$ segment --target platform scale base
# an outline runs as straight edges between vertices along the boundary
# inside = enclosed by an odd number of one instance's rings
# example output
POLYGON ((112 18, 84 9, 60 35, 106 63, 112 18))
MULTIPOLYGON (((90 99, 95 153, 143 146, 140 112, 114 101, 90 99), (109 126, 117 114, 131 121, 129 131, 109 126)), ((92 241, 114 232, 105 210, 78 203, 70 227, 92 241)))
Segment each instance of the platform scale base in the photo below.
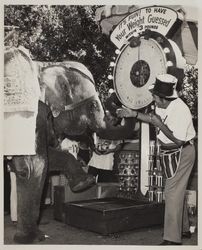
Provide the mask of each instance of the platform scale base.
POLYGON ((156 225, 162 225, 164 218, 164 203, 159 203, 144 201, 138 201, 126 199, 118 198, 105 198, 101 199, 95 199, 82 201, 70 202, 65 204, 65 223, 72 226, 86 230, 95 232, 104 235, 108 235, 114 233, 132 230, 134 229, 153 226, 156 225))

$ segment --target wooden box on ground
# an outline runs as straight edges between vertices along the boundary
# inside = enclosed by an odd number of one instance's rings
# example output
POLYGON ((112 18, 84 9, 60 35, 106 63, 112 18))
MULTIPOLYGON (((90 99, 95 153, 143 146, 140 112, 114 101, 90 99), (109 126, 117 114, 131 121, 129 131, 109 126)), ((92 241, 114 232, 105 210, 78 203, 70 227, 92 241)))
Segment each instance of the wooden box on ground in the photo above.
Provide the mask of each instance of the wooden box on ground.
POLYGON ((97 183, 96 185, 85 191, 78 193, 73 193, 70 189, 68 185, 60 186, 55 186, 54 189, 54 205, 53 203, 54 209, 54 218, 57 220, 65 222, 65 210, 64 212, 65 203, 73 201, 86 200, 99 198, 112 197, 116 197, 118 193, 119 188, 119 184, 117 183, 97 183))
POLYGON ((157 203, 145 202, 130 200, 118 198, 106 198, 102 199, 96 199, 81 201, 70 202, 65 204, 65 210, 66 214, 65 219, 66 224, 76 227, 106 235, 117 232, 126 231, 138 228, 146 227, 163 224, 164 214, 164 204, 157 203))

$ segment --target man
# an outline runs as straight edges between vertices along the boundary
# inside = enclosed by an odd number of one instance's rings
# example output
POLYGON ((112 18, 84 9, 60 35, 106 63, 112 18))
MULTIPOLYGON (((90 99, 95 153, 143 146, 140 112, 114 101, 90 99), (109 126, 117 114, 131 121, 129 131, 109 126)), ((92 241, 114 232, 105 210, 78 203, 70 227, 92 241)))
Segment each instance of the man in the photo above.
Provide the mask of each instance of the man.
MULTIPOLYGON (((193 142, 196 133, 193 126, 192 117, 188 107, 178 96, 176 90, 177 79, 173 76, 169 74, 162 74, 157 77, 155 83, 150 88, 156 106, 155 113, 143 114, 134 110, 126 109, 119 109, 117 113, 119 117, 135 117, 139 120, 153 124, 157 130, 157 139, 161 146, 161 149, 169 151, 178 150, 180 151, 180 156, 177 167, 170 161, 172 175, 167 176, 165 187, 165 206, 164 229, 164 235, 163 237, 164 241, 159 245, 181 245, 182 230, 183 207, 184 203, 185 193, 188 181, 195 159, 195 148, 193 142)), ((189 225, 187 222, 183 227, 184 236, 189 236, 189 225)))

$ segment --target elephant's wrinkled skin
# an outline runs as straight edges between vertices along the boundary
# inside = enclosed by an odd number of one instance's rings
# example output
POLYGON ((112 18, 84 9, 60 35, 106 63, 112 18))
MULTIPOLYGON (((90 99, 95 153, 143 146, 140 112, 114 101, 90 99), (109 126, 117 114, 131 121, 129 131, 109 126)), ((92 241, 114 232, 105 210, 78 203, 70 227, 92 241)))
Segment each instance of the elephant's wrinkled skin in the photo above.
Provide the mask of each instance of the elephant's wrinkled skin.
MULTIPOLYGON (((17 232, 14 237, 15 242, 24 244, 31 243, 35 240, 40 240, 44 239, 44 235, 38 230, 37 221, 38 221, 41 196, 47 171, 55 170, 59 170, 64 172, 68 178, 70 186, 75 192, 88 187, 94 183, 93 177, 87 175, 82 169, 79 162, 71 154, 65 153, 57 149, 58 145, 58 138, 62 139, 69 135, 79 135, 84 133, 86 129, 90 128, 94 130, 106 127, 103 120, 104 112, 94 87, 92 75, 82 64, 67 62, 64 64, 45 68, 40 75, 41 87, 45 92, 45 100, 48 106, 40 101, 38 107, 38 112, 36 126, 36 155, 13 156, 12 162, 13 168, 16 173, 17 179, 17 213, 18 217, 17 232)), ((24 63, 29 63, 26 59, 24 63)))

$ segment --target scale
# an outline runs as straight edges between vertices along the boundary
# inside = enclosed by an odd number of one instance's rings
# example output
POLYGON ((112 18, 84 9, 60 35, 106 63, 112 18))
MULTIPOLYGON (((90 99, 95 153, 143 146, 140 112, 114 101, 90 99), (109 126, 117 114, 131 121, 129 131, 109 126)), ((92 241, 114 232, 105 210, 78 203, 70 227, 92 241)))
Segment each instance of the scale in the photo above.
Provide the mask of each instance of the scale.
MULTIPOLYGON (((170 73, 174 74, 179 71, 177 68, 177 62, 175 50, 176 50, 172 42, 160 33, 151 30, 147 30, 140 33, 138 37, 132 37, 122 48, 116 60, 113 79, 114 79, 114 88, 117 95, 122 104, 128 108, 145 112, 151 109, 151 104, 153 99, 150 91, 148 90, 150 85, 154 83, 157 75, 165 73, 170 73)), ((122 184, 127 182, 128 176, 123 176, 123 157, 126 159, 125 166, 128 166, 128 157, 129 153, 125 151, 126 157, 123 156, 124 153, 120 154, 120 163, 118 167, 119 175, 123 177, 120 180, 121 190, 125 189, 125 197, 130 197, 129 193, 131 192, 131 185, 136 190, 136 194, 132 194, 131 198, 136 199, 136 198, 146 194, 148 183, 148 177, 150 146, 151 137, 150 134, 150 125, 142 122, 140 122, 140 130, 139 147, 138 149, 130 150, 130 152, 139 152, 139 157, 138 176, 136 175, 126 184, 122 184), (134 182, 137 184, 135 186, 130 183, 134 182)), ((130 168, 134 168, 132 164, 130 168)), ((133 161, 136 161, 135 157, 133 161)))
MULTIPOLYGON (((111 40, 116 46, 118 55, 116 59, 112 77, 115 92, 121 103, 128 108, 146 113, 151 108, 152 100, 152 96, 148 89, 155 81, 156 75, 164 73, 169 73, 174 75, 181 79, 183 78, 185 60, 176 44, 168 36, 179 23, 177 12, 171 9, 159 6, 150 6, 142 8, 131 13, 119 22, 110 35, 111 40), (150 20, 161 20, 161 24, 151 26, 150 20), (153 27, 150 29, 145 27, 153 27)), ((146 227, 163 224, 164 214, 164 203, 162 197, 162 179, 156 179, 161 185, 161 191, 159 186, 156 191, 161 193, 161 199, 155 200, 145 196, 148 191, 149 173, 150 161, 155 155, 151 147, 151 143, 150 128, 148 124, 141 122, 139 143, 123 149, 118 156, 116 160, 116 170, 119 177, 119 193, 118 197, 107 199, 98 199, 68 203, 66 205, 66 223, 70 225, 103 234, 108 234, 142 227, 146 227)))
POLYGON ((148 106, 152 101, 152 96, 148 89, 151 84, 155 82, 156 76, 159 74, 167 73, 170 67, 176 67, 176 57, 172 46, 168 39, 167 39, 159 33, 151 31, 146 31, 138 36, 140 37, 133 38, 124 46, 121 52, 116 61, 116 65, 114 71, 114 87, 117 95, 120 100, 126 107, 137 110, 148 106))

